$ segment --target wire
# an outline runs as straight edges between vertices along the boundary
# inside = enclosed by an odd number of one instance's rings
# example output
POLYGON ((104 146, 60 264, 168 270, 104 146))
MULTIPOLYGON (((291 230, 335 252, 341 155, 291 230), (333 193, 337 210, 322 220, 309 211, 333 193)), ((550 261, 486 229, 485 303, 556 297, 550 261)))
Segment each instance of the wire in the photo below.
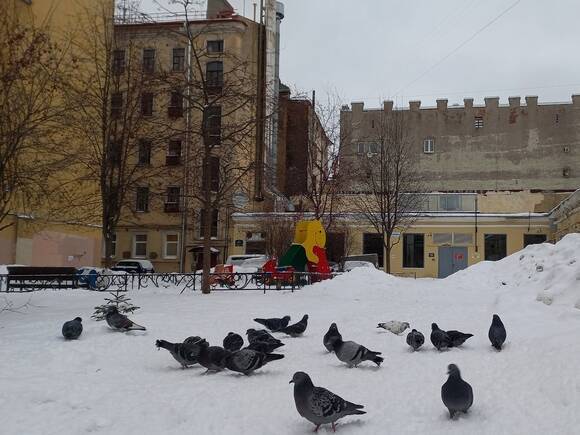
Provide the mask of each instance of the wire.
POLYGON ((416 78, 408 83, 397 91, 394 95, 399 95, 403 90, 415 83, 424 77, 434 69, 440 65, 445 61, 470 42, 477 36, 485 30, 496 22, 521 2, 521 0, 516 0, 516 1, 487 23, 445 56, 435 63, 416 78))

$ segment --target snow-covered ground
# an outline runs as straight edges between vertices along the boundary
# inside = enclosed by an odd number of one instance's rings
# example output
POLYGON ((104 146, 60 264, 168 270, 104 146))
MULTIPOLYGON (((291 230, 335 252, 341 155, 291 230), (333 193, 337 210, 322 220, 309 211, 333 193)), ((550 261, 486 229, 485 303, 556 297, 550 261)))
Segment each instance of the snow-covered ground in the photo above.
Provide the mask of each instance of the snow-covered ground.
MULTIPOLYGON (((351 401, 365 405, 366 415, 343 418, 337 428, 337 434, 576 434, 580 432, 580 310, 574 307, 580 299, 580 235, 569 235, 557 245, 532 246, 497 263, 483 263, 443 280, 394 278, 375 270, 361 269, 296 292, 215 292, 209 295, 179 293, 178 288, 130 292, 133 302, 141 307, 132 318, 149 329, 145 332, 118 333, 89 318, 94 306, 102 303, 104 294, 85 291, 50 291, 6 296, 17 305, 30 299, 32 305, 22 313, 0 313, 0 428, 2 434, 224 434, 306 434, 314 427, 296 413, 292 385, 287 384, 296 370, 308 372, 315 382, 351 401), (287 344, 280 349, 286 358, 275 361, 248 377, 231 372, 204 375, 199 366, 182 371, 166 350, 155 350, 155 339, 177 341, 198 334, 219 345, 228 331, 244 332, 247 328, 258 327, 251 318, 290 315, 295 322, 306 312, 310 315, 308 329, 302 338, 278 336, 287 344), (386 362, 379 369, 369 363, 350 370, 322 347, 322 336, 335 321, 345 339, 351 339, 383 353, 386 362), (451 422, 439 396, 448 363, 456 363, 473 388, 475 399, 470 414, 451 422), (442 329, 457 329, 475 334, 463 347, 439 353, 429 343, 430 322, 437 322, 442 329), (410 352, 404 338, 376 328, 376 323, 395 319, 406 321, 426 335, 427 342, 419 352, 410 352), (499 313, 509 333, 503 352, 492 349, 486 336, 493 313, 499 313), (84 317, 84 331, 79 341, 64 341, 60 335, 61 323, 77 316, 84 317)), ((328 434, 331 428, 323 426, 319 432, 328 434)))

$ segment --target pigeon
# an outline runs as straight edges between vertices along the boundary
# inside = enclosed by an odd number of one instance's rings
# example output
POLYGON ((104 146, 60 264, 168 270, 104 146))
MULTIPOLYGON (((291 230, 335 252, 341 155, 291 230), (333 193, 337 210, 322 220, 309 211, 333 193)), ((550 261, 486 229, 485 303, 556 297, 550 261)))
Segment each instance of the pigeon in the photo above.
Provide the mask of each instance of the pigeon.
POLYGON ((217 346, 210 346, 205 340, 199 343, 200 351, 198 358, 199 364, 206 368, 208 372, 211 371, 220 371, 224 369, 226 363, 226 359, 230 354, 230 352, 221 347, 217 346))
POLYGON ((413 330, 407 334, 406 340, 407 344, 415 351, 419 349, 424 343, 425 339, 422 333, 416 330, 417 329, 411 329, 413 330))
POLYGON ((205 342, 205 340, 198 337, 189 337, 192 338, 198 338, 197 342, 172 343, 165 340, 157 340, 155 344, 158 349, 163 348, 169 351, 175 360, 180 363, 183 369, 187 368, 187 367, 198 363, 198 360, 201 349, 200 343, 205 342))
POLYGON ((449 364, 448 369, 449 379, 442 385, 441 392, 442 401, 449 411, 450 418, 452 418, 458 413, 466 413, 473 403, 473 391, 471 386, 461 378, 459 368, 454 364, 449 364))
POLYGON ((253 319, 254 321, 263 325, 269 330, 273 332, 277 332, 286 327, 288 324, 291 318, 290 316, 285 316, 282 318, 270 318, 266 319, 258 318, 253 319))
POLYGON ((338 340, 342 340, 342 337, 338 330, 336 323, 332 323, 328 331, 324 336, 323 339, 323 343, 328 352, 333 352, 334 348, 334 341, 338 339, 338 340))
POLYGON ((272 361, 278 360, 284 358, 285 355, 269 353, 264 353, 248 349, 243 349, 232 353, 225 359, 225 366, 230 370, 248 375, 257 369, 272 361))
POLYGON ((82 332, 83 328, 82 324, 82 320, 80 317, 76 317, 75 319, 65 322, 62 327, 62 334, 65 339, 78 339, 82 332))
POLYGON ((293 337, 296 337, 303 334, 305 331, 307 327, 308 316, 306 313, 300 321, 292 325, 287 326, 279 331, 284 333, 293 337))
POLYGON ((452 347, 452 343, 450 338, 448 334, 444 331, 440 329, 436 323, 432 323, 432 331, 430 337, 431 342, 436 349, 440 351, 447 348, 452 347))
POLYGON ((248 337, 248 341, 251 343, 255 341, 261 341, 273 343, 281 343, 281 341, 274 337, 266 331, 262 330, 248 329, 246 333, 248 337))
POLYGON ((344 341, 341 339, 335 339, 333 350, 340 361, 345 362, 350 367, 356 367, 363 361, 372 361, 380 367, 380 365, 384 360, 384 358, 380 357, 381 352, 371 351, 365 347, 353 341, 344 341))
POLYGON ((223 347, 227 350, 232 352, 240 350, 243 346, 244 342, 243 338, 239 335, 232 332, 229 332, 227 336, 224 338, 223 343, 223 347))
POLYGON ((405 330, 409 328, 410 326, 408 322, 394 321, 395 320, 383 323, 378 323, 377 329, 378 328, 382 328, 396 335, 398 335, 402 334, 405 330))
POLYGON ((503 323, 498 315, 494 313, 492 323, 489 329, 488 336, 491 343, 493 347, 500 351, 501 351, 503 343, 505 342, 507 334, 503 323))
POLYGON ((316 426, 315 433, 321 425, 330 423, 334 432, 336 431, 336 421, 348 415, 359 415, 367 413, 361 410, 364 406, 356 404, 346 401, 337 395, 324 388, 314 386, 309 375, 303 372, 296 372, 293 377, 290 383, 294 383, 294 400, 298 413, 304 418, 312 423, 316 426))
POLYGON ((468 339, 473 336, 473 334, 465 333, 459 332, 461 331, 451 330, 446 331, 446 332, 449 337, 451 341, 451 346, 449 347, 457 347, 461 345, 468 339))
POLYGON ((254 341, 247 346, 246 349, 248 349, 264 353, 271 353, 276 349, 280 347, 284 346, 284 343, 273 343, 261 341, 254 341))
POLYGON ((206 343, 208 342, 204 339, 198 336, 190 336, 183 341, 184 344, 192 344, 197 345, 205 342, 206 343))
POLYGON ((137 330, 146 330, 146 328, 135 323, 130 320, 126 315, 120 314, 115 306, 108 307, 108 310, 106 316, 106 320, 109 326, 114 329, 122 331, 137 330))

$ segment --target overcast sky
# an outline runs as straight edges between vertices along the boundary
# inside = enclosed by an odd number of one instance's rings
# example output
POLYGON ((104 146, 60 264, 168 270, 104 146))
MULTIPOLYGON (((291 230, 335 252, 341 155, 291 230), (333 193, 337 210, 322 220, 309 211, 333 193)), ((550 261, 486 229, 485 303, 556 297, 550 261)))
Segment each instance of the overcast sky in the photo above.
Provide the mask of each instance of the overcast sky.
MULTIPOLYGON (((409 99, 421 99, 423 107, 434 105, 436 98, 449 98, 449 104, 462 103, 464 97, 473 97, 477 105, 486 96, 499 96, 502 103, 507 103, 507 97, 514 95, 538 95, 540 102, 569 101, 572 93, 580 93, 580 59, 578 46, 580 42, 580 0, 302 0, 286 0, 281 43, 281 80, 293 88, 308 91, 315 89, 321 93, 335 89, 345 102, 362 101, 369 107, 378 107, 383 100, 392 99, 399 105, 406 105, 409 99)), ((253 0, 229 0, 241 15, 244 8, 248 17, 252 16, 253 0)), ((156 11, 153 0, 142 0, 142 7, 149 11, 156 11)), ((168 4, 170 0, 159 0, 168 4)))

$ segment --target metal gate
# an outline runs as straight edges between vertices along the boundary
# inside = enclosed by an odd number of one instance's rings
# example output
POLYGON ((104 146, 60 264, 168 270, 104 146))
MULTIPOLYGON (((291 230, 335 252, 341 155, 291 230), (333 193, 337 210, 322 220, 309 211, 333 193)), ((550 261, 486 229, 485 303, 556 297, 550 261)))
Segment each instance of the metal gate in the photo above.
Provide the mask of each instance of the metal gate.
POLYGON ((444 278, 454 273, 467 267, 467 263, 468 247, 438 247, 438 278, 444 278))

